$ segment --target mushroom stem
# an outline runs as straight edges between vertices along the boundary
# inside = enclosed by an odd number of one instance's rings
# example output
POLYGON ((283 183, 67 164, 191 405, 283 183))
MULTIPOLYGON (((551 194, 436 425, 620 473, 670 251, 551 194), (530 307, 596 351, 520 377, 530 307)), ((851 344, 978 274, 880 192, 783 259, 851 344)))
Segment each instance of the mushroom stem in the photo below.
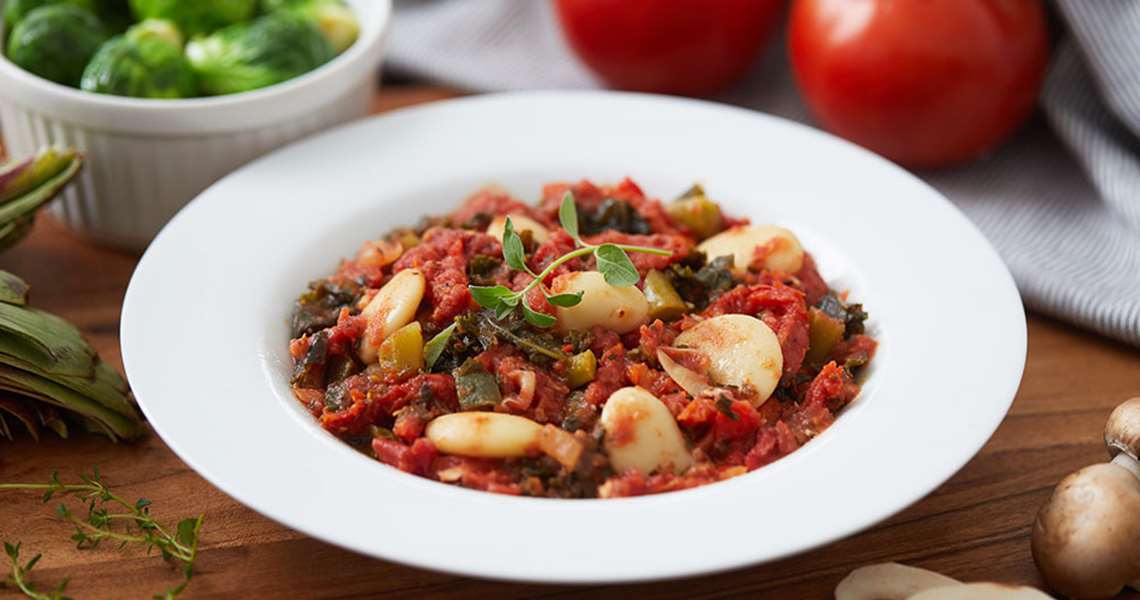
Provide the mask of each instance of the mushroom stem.
POLYGON ((1115 465, 1127 471, 1139 480, 1140 480, 1140 462, 1125 453, 1119 453, 1112 459, 1111 464, 1115 465))

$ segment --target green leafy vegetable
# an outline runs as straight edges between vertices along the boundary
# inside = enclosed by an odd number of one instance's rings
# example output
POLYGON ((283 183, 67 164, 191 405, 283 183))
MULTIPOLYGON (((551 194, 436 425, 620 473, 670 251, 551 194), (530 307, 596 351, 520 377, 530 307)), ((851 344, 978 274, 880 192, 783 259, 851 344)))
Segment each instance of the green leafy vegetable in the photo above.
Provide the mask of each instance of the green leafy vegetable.
POLYGON ((93 0, 7 0, 4 4, 4 22, 8 31, 10 31, 31 12, 43 6, 59 4, 69 4, 77 6, 96 14, 97 10, 93 0))
POLYGON ((648 234, 652 232, 650 226, 632 205, 624 201, 608 198, 591 211, 583 214, 579 222, 581 233, 585 235, 592 235, 608 230, 614 230, 626 233, 637 234, 648 234))
POLYGON ((79 86, 82 90, 94 93, 143 98, 186 98, 198 95, 195 75, 180 47, 165 39, 147 36, 136 38, 129 34, 111 39, 100 48, 85 69, 79 86))
POLYGON ((224 28, 207 37, 192 40, 187 46, 186 54, 198 78, 201 89, 211 95, 238 93, 261 88, 291 79, 320 67, 335 56, 332 46, 315 25, 306 20, 284 13, 272 13, 248 23, 241 23, 224 28))
POLYGON ((77 88, 86 65, 108 36, 104 26, 91 11, 74 4, 54 4, 35 9, 16 25, 8 39, 7 52, 9 59, 24 70, 54 82, 77 88))
MULTIPOLYGON (((0 483, 0 490, 20 490, 43 491, 42 500, 45 504, 56 497, 73 496, 84 506, 85 512, 81 517, 65 504, 58 505, 55 513, 58 518, 71 524, 76 529, 71 538, 81 550, 95 549, 105 541, 116 544, 121 548, 133 544, 144 548, 147 553, 157 550, 164 559, 179 566, 183 579, 181 584, 157 597, 173 598, 185 589, 193 575, 203 517, 189 518, 178 521, 172 534, 150 515, 151 500, 141 498, 132 503, 111 491, 107 486, 96 467, 91 475, 80 475, 80 483, 63 483, 55 472, 47 484, 17 483, 0 483)), ((19 559, 20 543, 5 542, 5 550, 12 567, 9 579, 3 583, 14 587, 32 599, 62 599, 67 582, 66 578, 52 593, 38 592, 28 580, 28 576, 38 561, 40 554, 21 566, 19 559)))
POLYGON ((426 369, 430 371, 432 367, 436 364, 458 326, 454 321, 453 323, 435 335, 425 344, 423 349, 425 365, 426 369))
POLYGON ((309 20, 315 24, 330 42, 335 52, 339 54, 352 45, 359 36, 360 25, 352 11, 340 0, 262 0, 263 11, 267 13, 278 11, 287 12, 309 20))
POLYGON ((502 400, 497 380, 493 374, 487 372, 478 361, 469 359, 454 374, 456 390, 461 411, 493 409, 502 400))
POLYGON ((639 280, 639 274, 625 252, 636 252, 666 256, 671 256, 671 251, 656 248, 619 244, 605 244, 594 246, 586 243, 577 237, 577 211, 571 193, 566 193, 559 210, 560 221, 579 247, 552 261, 542 272, 535 275, 526 265, 522 245, 508 218, 505 225, 503 237, 503 253, 507 264, 516 270, 522 270, 534 276, 533 280, 517 293, 502 285, 490 286, 469 286, 472 296, 480 306, 492 310, 498 319, 502 320, 512 313, 517 306, 521 305, 524 319, 534 326, 544 328, 553 326, 556 322, 555 317, 532 309, 525 301, 526 294, 532 289, 538 287, 548 301, 556 306, 569 307, 577 305, 582 299, 582 293, 550 295, 541 282, 559 266, 573 259, 594 254, 599 270, 609 284, 621 287, 635 285, 639 280))
POLYGON ((211 33, 217 29, 245 21, 253 17, 257 9, 257 0, 130 0, 130 7, 138 20, 153 19, 162 19, 174 22, 188 36, 197 36, 211 33))

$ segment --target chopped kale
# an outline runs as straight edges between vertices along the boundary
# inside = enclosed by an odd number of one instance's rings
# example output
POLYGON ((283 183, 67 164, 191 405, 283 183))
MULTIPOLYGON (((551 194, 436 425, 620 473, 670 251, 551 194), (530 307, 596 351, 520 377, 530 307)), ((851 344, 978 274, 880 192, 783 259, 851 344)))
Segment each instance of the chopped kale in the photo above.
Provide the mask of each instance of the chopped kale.
POLYGON ((489 410, 498 405, 501 400, 501 395, 496 377, 492 374, 487 372, 477 360, 469 359, 454 372, 456 391, 461 410, 489 410))
POLYGON ((321 280, 310 283, 309 290, 300 296, 296 302, 291 321, 292 338, 296 338, 319 331, 335 324, 342 307, 353 307, 361 293, 360 283, 346 280, 340 281, 321 280))
POLYGON ((475 255, 468 261, 467 270, 467 276, 471 284, 483 286, 495 285, 497 283, 494 278, 495 272, 502 266, 502 260, 492 256, 482 255, 475 255))
POLYGON ((328 356, 328 332, 321 331, 310 339, 309 346, 304 356, 295 363, 291 381, 293 385, 304 388, 317 388, 322 387, 325 370, 325 366, 328 356))
POLYGON ((606 199, 592 211, 579 210, 579 228, 581 233, 585 235, 592 235, 608 230, 615 230, 625 233, 646 235, 652 233, 651 227, 632 205, 623 201, 609 198, 606 199))
POLYGON ((830 291, 819 301, 818 308, 831 317, 844 323, 845 327, 844 335, 845 339, 857 334, 862 334, 865 330, 864 322, 868 317, 861 304, 845 304, 834 291, 830 291))
POLYGON ((683 260, 670 266, 665 272, 674 288, 684 301, 692 305, 697 309, 702 309, 718 296, 735 285, 732 274, 733 260, 732 256, 723 256, 706 263, 704 253, 693 252, 683 260))

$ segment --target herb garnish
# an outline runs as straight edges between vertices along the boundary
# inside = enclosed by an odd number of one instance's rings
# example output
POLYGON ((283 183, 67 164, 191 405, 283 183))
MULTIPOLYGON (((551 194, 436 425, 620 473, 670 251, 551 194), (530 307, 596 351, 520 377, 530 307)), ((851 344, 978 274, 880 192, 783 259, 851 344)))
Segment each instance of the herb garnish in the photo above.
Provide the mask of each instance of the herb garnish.
POLYGON ((472 296, 479 305, 493 311, 497 319, 504 319, 521 306, 525 320, 533 326, 545 328, 553 326, 556 321, 554 316, 531 309, 525 301, 526 294, 537 286, 551 305, 563 307, 571 307, 581 303, 583 292, 549 295, 541 282, 559 266, 571 260, 591 254, 595 256, 598 270, 609 284, 618 287, 628 287, 637 283, 641 277, 625 252, 636 252, 670 257, 671 251, 657 248, 609 243, 595 245, 584 242, 579 234, 577 209, 571 193, 567 192, 563 198, 559 211, 559 219, 562 226, 575 241, 577 248, 552 261, 542 272, 536 274, 526 265, 524 247, 520 236, 514 229, 509 216, 506 220, 502 241, 504 259, 510 268, 530 274, 534 279, 522 289, 516 292, 502 285, 488 286, 468 286, 472 296))
MULTIPOLYGON (((74 496, 86 505, 86 514, 82 519, 63 503, 58 506, 56 512, 57 517, 72 524, 76 528, 71 537, 79 549, 94 549, 107 539, 121 548, 131 544, 141 545, 149 552, 157 550, 164 559, 180 565, 183 581, 177 586, 154 597, 159 598, 174 598, 184 590, 192 578, 203 517, 189 518, 179 521, 171 533, 149 514, 150 499, 141 498, 132 503, 110 491, 96 467, 91 475, 80 475, 81 483, 63 483, 55 472, 47 484, 15 483, 0 484, 0 490, 43 490, 42 501, 46 503, 56 496, 74 496)), ((27 579, 29 574, 41 557, 37 555, 22 566, 19 561, 20 544, 4 542, 5 551, 11 564, 9 579, 0 583, 0 587, 11 586, 30 598, 38 600, 63 600, 67 580, 62 581, 54 591, 49 593, 38 592, 27 579)))
POLYGON ((425 364, 428 371, 435 365, 446 348, 449 341, 458 324, 457 321, 453 323, 435 335, 424 345, 423 349, 425 364))

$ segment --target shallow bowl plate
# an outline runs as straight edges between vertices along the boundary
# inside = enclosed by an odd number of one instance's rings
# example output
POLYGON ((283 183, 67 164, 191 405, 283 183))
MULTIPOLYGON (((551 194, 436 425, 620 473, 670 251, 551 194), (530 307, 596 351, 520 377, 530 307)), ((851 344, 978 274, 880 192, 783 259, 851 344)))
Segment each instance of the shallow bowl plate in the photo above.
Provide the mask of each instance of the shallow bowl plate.
POLYGON ((1002 420, 1016 391, 1025 359, 1025 315, 1010 275, 986 239, 944 197, 907 172, 853 145, 810 128, 749 111, 691 100, 616 93, 559 92, 497 95, 437 103, 359 122, 278 151, 224 178, 178 214, 148 249, 130 283, 122 318, 122 353, 130 381, 151 424, 175 453, 214 485, 260 513, 314 537, 368 555, 421 567, 475 576, 545 582, 616 582, 694 575, 777 559, 856 533, 917 501, 952 475, 978 451, 1002 420), (357 452, 320 429, 289 392, 288 318, 293 300, 309 281, 327 274, 362 242, 427 214, 447 212, 478 186, 497 182, 523 198, 537 199, 542 182, 583 178, 610 183, 628 174, 650 195, 670 199, 697 180, 731 214, 791 227, 815 256, 824 278, 867 306, 881 347, 860 395, 830 429, 785 459, 743 477, 687 491, 621 500, 557 500, 511 497, 461 489, 404 474, 357 452))

